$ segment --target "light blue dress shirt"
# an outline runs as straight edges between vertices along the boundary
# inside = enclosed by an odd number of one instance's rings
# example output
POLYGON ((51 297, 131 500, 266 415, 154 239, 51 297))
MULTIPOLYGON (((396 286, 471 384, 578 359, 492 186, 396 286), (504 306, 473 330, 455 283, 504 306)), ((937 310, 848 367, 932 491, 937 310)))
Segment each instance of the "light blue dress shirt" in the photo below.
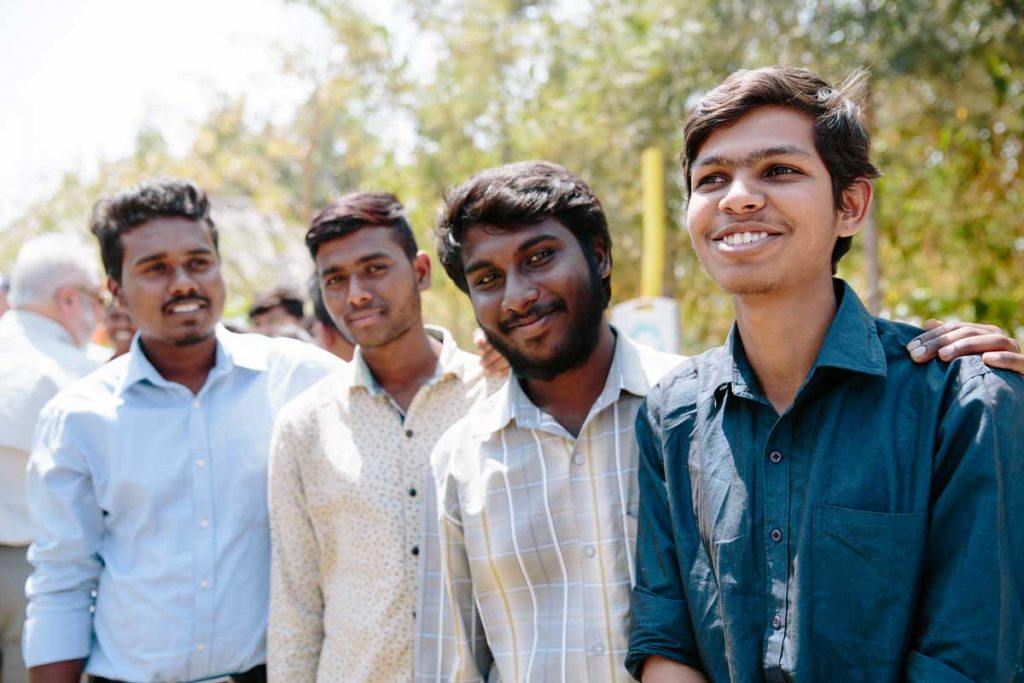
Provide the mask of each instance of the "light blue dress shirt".
POLYGON ((129 353, 58 394, 41 413, 28 471, 30 509, 39 533, 28 554, 35 570, 27 585, 29 602, 23 645, 27 666, 87 657, 87 673, 127 681, 195 681, 247 670, 265 661, 270 555, 266 496, 269 443, 274 417, 281 406, 343 363, 311 344, 256 335, 238 335, 218 326, 215 366, 198 394, 163 378, 146 358, 136 338, 129 353))

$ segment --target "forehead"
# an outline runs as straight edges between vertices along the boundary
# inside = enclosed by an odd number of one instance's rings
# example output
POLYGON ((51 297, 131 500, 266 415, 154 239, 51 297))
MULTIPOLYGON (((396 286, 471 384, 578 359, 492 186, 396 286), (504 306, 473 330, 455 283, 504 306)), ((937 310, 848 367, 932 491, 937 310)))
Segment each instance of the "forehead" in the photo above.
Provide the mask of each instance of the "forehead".
POLYGON ((121 242, 126 260, 132 261, 159 253, 191 252, 200 249, 215 250, 210 227, 204 222, 182 217, 160 217, 148 221, 133 228, 121 235, 121 242))
POLYGON ((315 260, 321 270, 332 267, 342 267, 354 265, 361 259, 377 254, 386 255, 396 260, 406 258, 405 252, 395 237, 395 229, 390 226, 367 226, 342 236, 330 239, 319 246, 315 260))
POLYGON ((807 115, 792 108, 772 105, 756 108, 730 124, 716 129, 704 142, 697 151, 694 165, 709 157, 721 157, 725 159, 739 159, 753 152, 774 147, 792 146, 817 157, 814 141, 813 120, 807 115))
POLYGON ((506 263, 511 264, 522 249, 536 243, 546 237, 565 242, 575 243, 576 239, 572 232, 557 219, 548 217, 538 223, 525 225, 510 229, 499 229, 486 225, 474 225, 467 230, 462 241, 462 259, 464 264, 470 264, 475 261, 486 261, 498 266, 506 263))

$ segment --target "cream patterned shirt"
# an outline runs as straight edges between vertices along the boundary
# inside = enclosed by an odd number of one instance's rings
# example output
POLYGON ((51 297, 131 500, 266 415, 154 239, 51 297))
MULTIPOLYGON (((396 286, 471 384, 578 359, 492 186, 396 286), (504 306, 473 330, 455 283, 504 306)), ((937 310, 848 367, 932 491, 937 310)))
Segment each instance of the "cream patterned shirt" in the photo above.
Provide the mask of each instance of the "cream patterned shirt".
POLYGON ((268 633, 268 672, 270 680, 284 683, 360 681, 407 681, 412 679, 415 624, 421 570, 439 577, 438 553, 428 551, 425 532, 436 528, 436 501, 429 473, 429 454, 444 430, 485 397, 490 383, 483 377, 478 357, 458 349, 447 330, 427 328, 443 342, 435 378, 417 392, 404 417, 389 396, 379 388, 357 348, 353 361, 288 404, 278 416, 271 448, 269 495, 272 547, 270 619, 268 633))
POLYGON ((636 473, 638 452, 633 423, 648 388, 684 359, 639 346, 620 333, 606 383, 576 439, 529 400, 516 380, 511 382, 444 434, 431 459, 438 483, 444 574, 448 589, 448 610, 426 611, 422 626, 417 676, 431 680, 574 681, 631 681, 624 664, 627 647, 627 622, 633 577, 638 492, 636 473))

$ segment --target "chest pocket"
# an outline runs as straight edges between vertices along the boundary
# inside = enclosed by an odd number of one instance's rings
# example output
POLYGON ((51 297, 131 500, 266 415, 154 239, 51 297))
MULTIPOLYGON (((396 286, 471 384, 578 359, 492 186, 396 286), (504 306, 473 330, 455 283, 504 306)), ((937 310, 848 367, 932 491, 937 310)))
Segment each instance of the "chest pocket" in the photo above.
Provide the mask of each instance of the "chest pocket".
POLYGON ((819 505, 813 510, 812 562, 810 586, 812 602, 812 632, 864 658, 877 661, 886 661, 898 655, 904 645, 910 622, 925 539, 927 513, 882 513, 819 505))

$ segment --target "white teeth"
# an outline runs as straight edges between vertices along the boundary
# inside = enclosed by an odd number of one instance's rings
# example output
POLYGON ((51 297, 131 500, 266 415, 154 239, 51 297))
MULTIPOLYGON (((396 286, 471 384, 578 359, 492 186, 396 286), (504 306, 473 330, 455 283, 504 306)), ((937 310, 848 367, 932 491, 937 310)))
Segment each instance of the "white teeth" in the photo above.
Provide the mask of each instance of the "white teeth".
POLYGON ((171 310, 172 313, 189 313, 197 311, 200 309, 200 305, 197 303, 189 303, 172 307, 171 310))
POLYGON ((767 238, 768 233, 763 231, 758 232, 746 232, 729 234, 722 238, 722 243, 731 246, 759 241, 767 238))

